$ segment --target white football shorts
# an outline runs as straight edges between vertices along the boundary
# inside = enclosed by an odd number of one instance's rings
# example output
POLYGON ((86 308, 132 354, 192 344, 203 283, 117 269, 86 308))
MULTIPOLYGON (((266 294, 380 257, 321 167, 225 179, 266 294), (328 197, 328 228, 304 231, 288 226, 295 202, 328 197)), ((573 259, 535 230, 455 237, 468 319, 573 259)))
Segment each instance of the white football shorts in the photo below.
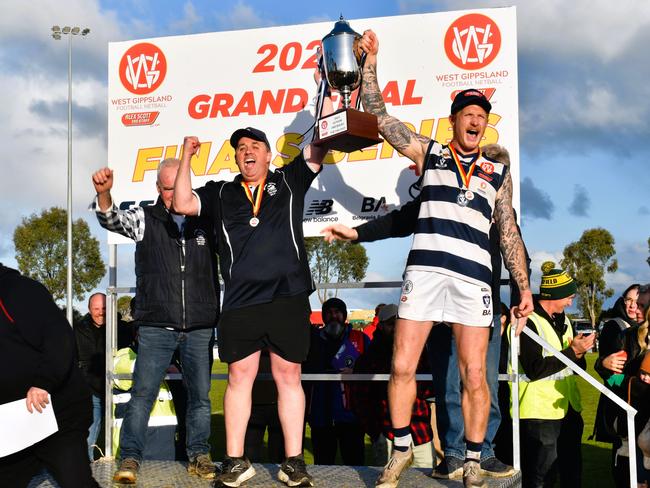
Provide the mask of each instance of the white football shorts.
POLYGON ((493 306, 490 288, 465 281, 458 278, 432 271, 412 270, 407 270, 404 277, 398 311, 398 317, 416 321, 422 321, 445 322, 449 324, 457 323, 465 326, 488 327, 492 326, 492 314, 493 306))

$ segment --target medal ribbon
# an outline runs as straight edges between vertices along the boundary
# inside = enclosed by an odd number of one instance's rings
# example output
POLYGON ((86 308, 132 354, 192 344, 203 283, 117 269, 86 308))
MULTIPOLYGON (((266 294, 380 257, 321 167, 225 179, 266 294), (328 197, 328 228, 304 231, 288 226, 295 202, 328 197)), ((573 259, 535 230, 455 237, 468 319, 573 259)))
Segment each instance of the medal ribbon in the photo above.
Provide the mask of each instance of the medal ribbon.
POLYGON ((466 173, 460 160, 452 144, 448 144, 450 149, 455 163, 458 169, 461 179, 462 184, 461 188, 469 188, 469 182, 475 168, 476 163, 481 157, 481 150, 479 147, 478 157, 474 160, 466 173))
POLYGON ((250 189, 246 183, 242 181, 241 184, 249 201, 251 202, 252 206, 252 212, 254 217, 257 217, 260 209, 263 195, 266 178, 265 177, 257 188, 257 194, 255 199, 253 199, 253 194, 250 189))

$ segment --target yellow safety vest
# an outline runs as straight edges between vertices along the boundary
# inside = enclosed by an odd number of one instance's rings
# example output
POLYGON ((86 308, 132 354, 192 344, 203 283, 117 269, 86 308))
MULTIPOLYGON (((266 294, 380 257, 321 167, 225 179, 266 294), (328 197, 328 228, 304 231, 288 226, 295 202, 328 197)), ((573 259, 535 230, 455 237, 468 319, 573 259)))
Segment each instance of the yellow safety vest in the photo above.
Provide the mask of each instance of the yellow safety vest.
MULTIPOLYGON (((177 419, 175 409, 171 392, 166 382, 162 381, 157 399, 153 404, 148 423, 148 427, 156 427, 177 425, 177 419)), ((130 400, 131 396, 130 391, 132 384, 132 380, 128 379, 119 379, 115 378, 113 381, 114 388, 113 395, 113 442, 115 457, 119 456, 119 443, 120 431, 123 419, 115 417, 115 411, 116 405, 126 403, 130 400)), ((127 347, 117 351, 114 358, 114 374, 132 374, 133 372, 137 355, 132 349, 127 347)))
MULTIPOLYGON (((576 382, 576 376, 569 368, 565 368, 555 374, 533 381, 528 378, 519 363, 520 382, 519 387, 519 406, 521 419, 540 419, 555 420, 565 418, 569 403, 576 412, 582 411, 580 395, 576 382)), ((539 335, 559 351, 568 347, 573 337, 572 327, 569 318, 565 316, 566 329, 561 343, 556 332, 548 321, 537 313, 533 313, 528 317, 535 325, 539 335)), ((554 356, 551 352, 542 348, 543 357, 554 356)), ((509 360, 507 370, 511 373, 511 364, 509 360)), ((510 338, 510 327, 507 334, 510 338)))

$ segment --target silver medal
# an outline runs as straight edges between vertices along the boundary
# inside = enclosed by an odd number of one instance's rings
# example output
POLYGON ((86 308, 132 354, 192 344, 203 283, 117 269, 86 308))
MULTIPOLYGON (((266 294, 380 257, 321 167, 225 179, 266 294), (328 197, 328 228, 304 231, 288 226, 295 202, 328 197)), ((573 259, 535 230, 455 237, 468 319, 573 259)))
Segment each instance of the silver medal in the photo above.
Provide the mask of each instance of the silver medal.
POLYGON ((252 227, 256 227, 259 225, 260 221, 257 217, 252 217, 249 221, 249 225, 252 227))
POLYGON ((469 201, 473 200, 474 198, 474 194, 471 190, 467 190, 465 193, 465 198, 469 201))

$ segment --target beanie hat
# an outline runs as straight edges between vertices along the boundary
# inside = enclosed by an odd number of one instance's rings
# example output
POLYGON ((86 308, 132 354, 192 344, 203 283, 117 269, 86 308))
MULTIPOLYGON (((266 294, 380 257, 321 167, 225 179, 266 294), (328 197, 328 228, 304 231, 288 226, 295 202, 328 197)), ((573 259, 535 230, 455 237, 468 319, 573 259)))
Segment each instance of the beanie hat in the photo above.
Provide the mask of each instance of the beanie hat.
POLYGON ((322 309, 321 311, 324 316, 327 309, 333 308, 337 309, 343 312, 347 316, 347 308, 345 302, 338 298, 334 297, 325 301, 322 305, 322 309))
POLYGON ((540 288, 540 298, 547 300, 559 300, 570 296, 576 293, 577 289, 576 282, 564 270, 555 268, 555 262, 548 261, 543 263, 541 267, 542 271, 542 276, 540 288))

